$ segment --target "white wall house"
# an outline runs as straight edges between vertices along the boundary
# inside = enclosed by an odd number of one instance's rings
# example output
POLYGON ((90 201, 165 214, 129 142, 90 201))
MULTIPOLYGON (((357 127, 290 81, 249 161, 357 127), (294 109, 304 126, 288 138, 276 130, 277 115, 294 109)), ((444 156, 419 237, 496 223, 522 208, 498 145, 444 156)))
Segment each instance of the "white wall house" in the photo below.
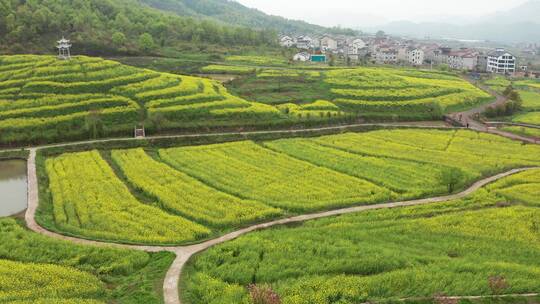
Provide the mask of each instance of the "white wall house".
POLYGON ((301 53, 296 54, 293 56, 293 60, 296 61, 306 62, 310 60, 311 57, 309 53, 305 52, 301 52, 301 53))
POLYGON ((397 56, 398 52, 396 50, 392 49, 379 49, 375 54, 375 59, 376 63, 381 64, 387 64, 396 63, 398 59, 397 60, 397 56))
POLYGON ((414 66, 418 66, 423 64, 425 55, 424 56, 424 51, 420 49, 411 47, 403 47, 398 49, 397 54, 397 60, 414 66))
POLYGON ((313 47, 312 44, 312 38, 308 36, 299 36, 298 38, 297 36, 296 42, 295 44, 297 48, 302 49, 310 49, 313 47))
POLYGON ((360 58, 365 57, 368 53, 368 48, 366 43, 361 39, 354 39, 346 46, 344 48, 345 55, 349 58, 356 61, 360 60, 360 58))
POLYGON ((487 68, 487 72, 503 74, 512 73, 516 72, 517 61, 516 57, 502 49, 497 49, 497 50, 488 54, 487 68))
POLYGON ((294 41, 291 37, 287 36, 282 36, 280 40, 280 44, 282 47, 286 47, 289 48, 293 46, 294 45, 294 41))
POLYGON ((448 56, 447 62, 448 66, 452 69, 461 70, 473 71, 473 70, 477 69, 478 59, 478 54, 471 50, 460 50, 458 51, 450 52, 448 56))
POLYGON ((324 36, 320 41, 321 47, 321 49, 325 50, 329 50, 332 51, 337 50, 338 46, 338 44, 336 40, 328 36, 324 36))
POLYGON ((295 43, 293 38, 285 35, 286 36, 282 36, 279 41, 280 45, 286 47, 292 47, 294 44, 295 43))
POLYGON ((362 40, 363 39, 358 38, 356 39, 354 39, 351 44, 354 49, 359 49, 357 50, 363 49, 367 47, 367 43, 362 40))
POLYGON ((415 48, 413 49, 409 49, 407 52, 407 59, 408 63, 414 66, 418 66, 423 64, 424 60, 424 51, 420 49, 415 48))

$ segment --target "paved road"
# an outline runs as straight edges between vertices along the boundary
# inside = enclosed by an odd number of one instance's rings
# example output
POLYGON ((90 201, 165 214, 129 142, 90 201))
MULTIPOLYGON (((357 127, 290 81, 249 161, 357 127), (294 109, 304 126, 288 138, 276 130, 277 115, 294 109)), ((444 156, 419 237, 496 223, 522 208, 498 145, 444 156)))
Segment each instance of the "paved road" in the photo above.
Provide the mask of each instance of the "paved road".
POLYGON ((35 216, 39 201, 38 183, 36 165, 36 149, 32 148, 28 160, 28 208, 25 214, 25 218, 28 228, 33 231, 53 238, 70 241, 75 243, 96 246, 109 246, 153 252, 167 251, 176 253, 176 257, 166 275, 163 287, 165 304, 181 304, 179 293, 179 283, 183 268, 190 257, 213 246, 232 240, 240 236, 253 231, 268 228, 273 226, 316 219, 377 209, 382 209, 438 203, 463 198, 484 186, 497 180, 517 173, 538 168, 534 167, 515 169, 478 181, 462 192, 452 195, 407 201, 386 203, 353 207, 297 216, 255 225, 229 233, 220 237, 194 245, 167 247, 158 246, 128 245, 94 241, 62 235, 48 230, 40 226, 35 220, 35 216))
POLYGON ((377 123, 362 123, 310 128, 292 129, 267 130, 251 131, 212 132, 208 133, 186 134, 161 135, 153 136, 149 136, 142 138, 124 137, 99 139, 83 141, 42 145, 29 147, 20 147, 0 150, 0 152, 20 151, 22 149, 35 150, 50 148, 75 146, 88 144, 114 142, 155 140, 164 139, 199 138, 219 136, 236 136, 266 134, 291 134, 308 132, 329 131, 338 131, 363 127, 393 127, 426 129, 427 128, 451 128, 440 121, 418 121, 416 122, 377 123))
POLYGON ((449 115, 452 119, 463 126, 476 131, 489 133, 505 137, 514 140, 535 144, 539 143, 537 139, 518 135, 516 134, 500 130, 494 127, 491 127, 475 119, 478 115, 486 111, 487 108, 504 104, 509 100, 504 96, 486 86, 473 83, 496 98, 493 102, 485 104, 469 110, 460 112, 453 113, 449 115))

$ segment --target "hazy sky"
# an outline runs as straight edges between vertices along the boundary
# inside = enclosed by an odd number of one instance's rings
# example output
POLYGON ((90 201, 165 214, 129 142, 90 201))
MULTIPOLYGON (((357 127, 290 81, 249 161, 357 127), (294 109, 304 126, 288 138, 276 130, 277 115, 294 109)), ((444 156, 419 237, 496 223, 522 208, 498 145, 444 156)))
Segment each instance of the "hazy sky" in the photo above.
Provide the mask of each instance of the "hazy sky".
POLYGON ((306 0, 236 0, 249 7, 257 8, 267 13, 294 19, 299 19, 326 26, 340 25, 350 27, 361 27, 381 24, 391 21, 403 20, 418 21, 429 21, 460 22, 473 20, 477 17, 490 14, 520 5, 527 0, 334 0, 328 1, 306 0))

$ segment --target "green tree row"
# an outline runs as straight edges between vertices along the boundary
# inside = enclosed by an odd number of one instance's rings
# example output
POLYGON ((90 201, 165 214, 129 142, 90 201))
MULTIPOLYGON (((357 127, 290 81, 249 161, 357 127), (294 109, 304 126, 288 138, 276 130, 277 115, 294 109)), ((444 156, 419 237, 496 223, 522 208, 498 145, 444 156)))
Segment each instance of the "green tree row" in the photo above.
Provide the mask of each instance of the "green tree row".
POLYGON ((79 51, 90 53, 109 52, 113 51, 139 53, 152 53, 157 47, 176 46, 186 42, 230 46, 250 46, 273 45, 277 40, 275 31, 269 30, 255 30, 250 28, 227 26, 208 20, 197 20, 192 18, 175 16, 143 5, 134 0, 95 0, 91 1, 79 0, 0 0, 0 52, 51 51, 54 47, 54 40, 63 34, 72 40, 79 51))

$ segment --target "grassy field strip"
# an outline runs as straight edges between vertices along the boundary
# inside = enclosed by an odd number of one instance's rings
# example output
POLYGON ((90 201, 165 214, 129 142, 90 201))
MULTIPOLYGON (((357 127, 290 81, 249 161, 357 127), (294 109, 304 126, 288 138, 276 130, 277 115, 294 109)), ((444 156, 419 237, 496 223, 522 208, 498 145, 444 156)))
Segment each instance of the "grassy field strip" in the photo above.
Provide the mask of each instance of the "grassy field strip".
POLYGON ((85 236, 110 241, 161 243, 166 242, 172 243, 195 240, 210 233, 207 228, 183 218, 169 215, 158 208, 142 204, 133 197, 127 188, 117 177, 109 166, 101 157, 97 151, 92 151, 65 155, 47 160, 46 165, 50 180, 50 190, 53 201, 55 225, 67 232, 80 236, 85 236))
MULTIPOLYGON (((263 70, 256 73, 248 70, 242 72, 249 75, 231 81, 227 86, 233 93, 247 99, 278 106, 284 112, 295 115, 299 119, 337 115, 352 113, 368 119, 394 118, 409 119, 432 119, 448 112, 481 104, 491 100, 491 96, 455 75, 428 71, 399 70, 364 67, 360 68, 327 70, 314 73, 298 69, 297 71, 263 70), (305 111, 299 110, 296 106, 308 106, 319 100, 324 100, 338 108, 336 114, 328 110, 305 111)), ((229 71, 227 65, 207 67, 222 73, 229 71)))
MULTIPOLYGON (((83 244, 103 246, 115 246, 152 252, 157 252, 165 250, 175 252, 177 256, 171 267, 167 273, 164 284, 164 296, 166 304, 181 304, 177 287, 183 267, 189 258, 194 254, 217 244, 225 242, 236 238, 241 235, 255 230, 262 229, 277 225, 329 216, 355 212, 377 208, 391 208, 413 204, 412 202, 381 204, 377 206, 366 206, 342 209, 311 215, 298 216, 290 219, 285 219, 263 224, 256 225, 236 231, 210 241, 195 245, 179 247, 143 246, 125 245, 110 243, 106 243, 76 238, 63 235, 49 231, 37 224, 35 220, 35 215, 38 205, 38 200, 37 177, 35 163, 36 150, 32 149, 28 160, 29 204, 25 217, 28 227, 35 232, 54 238, 68 240, 79 244, 83 244)), ((485 185, 490 183, 498 179, 523 171, 529 170, 532 168, 524 168, 522 169, 515 169, 477 182, 468 189, 461 193, 453 196, 450 198, 457 198, 465 196, 485 185)), ((431 202, 439 202, 449 198, 432 198, 434 199, 420 200, 416 201, 416 204, 425 204, 431 202)))
POLYGON ((238 142, 218 145, 165 149, 159 151, 161 158, 170 165, 202 180, 206 183, 218 189, 223 189, 230 193, 240 197, 258 200, 276 207, 298 212, 363 203, 372 203, 388 199, 392 196, 390 191, 358 178, 352 177, 326 168, 313 165, 261 147, 251 142, 238 142))
POLYGON ((0 295, 0 303, 36 303, 45 304, 49 303, 68 304, 83 303, 87 304, 122 303, 133 303, 134 297, 152 304, 162 303, 162 294, 155 291, 154 286, 160 283, 167 270, 174 259, 174 255, 170 252, 150 253, 133 250, 114 248, 106 244, 101 247, 81 245, 33 232, 25 228, 21 221, 11 218, 1 218, 0 223, 0 284, 2 288, 0 295))
POLYGON ((134 150, 112 150, 112 158, 118 164, 130 183, 147 194, 157 198, 166 209, 202 224, 217 227, 231 225, 237 225, 262 220, 266 218, 280 215, 281 211, 256 201, 242 200, 233 196, 216 190, 187 175, 151 158, 141 149, 134 150))
MULTIPOLYGON (((534 228, 538 223, 538 194, 533 192, 526 196, 514 196, 538 188, 540 180, 540 167, 514 170, 476 183, 466 191, 453 196, 407 202, 350 208, 359 213, 322 219, 320 215, 299 217, 301 221, 315 219, 304 224, 259 231, 237 239, 229 243, 214 247, 197 256, 187 267, 181 291, 188 304, 206 303, 209 295, 216 295, 220 301, 240 303, 248 298, 245 286, 255 281, 260 286, 271 285, 285 303, 322 304, 338 299, 343 303, 361 303, 367 300, 431 297, 439 292, 448 295, 469 295, 473 298, 494 297, 489 293, 528 296, 539 288, 540 267, 538 263, 539 247, 534 245, 538 240, 538 231, 534 228), (505 287, 496 287, 487 283, 502 277, 510 284, 505 287), (382 212, 374 209, 401 207, 411 206, 382 212), (435 206, 429 206, 434 202, 440 202, 435 206), (218 257, 224 257, 216 264, 218 257)), ((331 215, 344 214, 341 210, 331 215)))
POLYGON ((263 145, 275 151, 281 152, 293 157, 310 162, 316 165, 329 168, 339 172, 367 180, 382 187, 387 188, 397 193, 399 197, 416 197, 436 193, 442 193, 447 190, 438 180, 441 175, 443 167, 434 165, 425 164, 413 161, 406 161, 382 157, 363 156, 324 146, 310 140, 306 139, 304 140, 282 140, 266 142, 263 145))

